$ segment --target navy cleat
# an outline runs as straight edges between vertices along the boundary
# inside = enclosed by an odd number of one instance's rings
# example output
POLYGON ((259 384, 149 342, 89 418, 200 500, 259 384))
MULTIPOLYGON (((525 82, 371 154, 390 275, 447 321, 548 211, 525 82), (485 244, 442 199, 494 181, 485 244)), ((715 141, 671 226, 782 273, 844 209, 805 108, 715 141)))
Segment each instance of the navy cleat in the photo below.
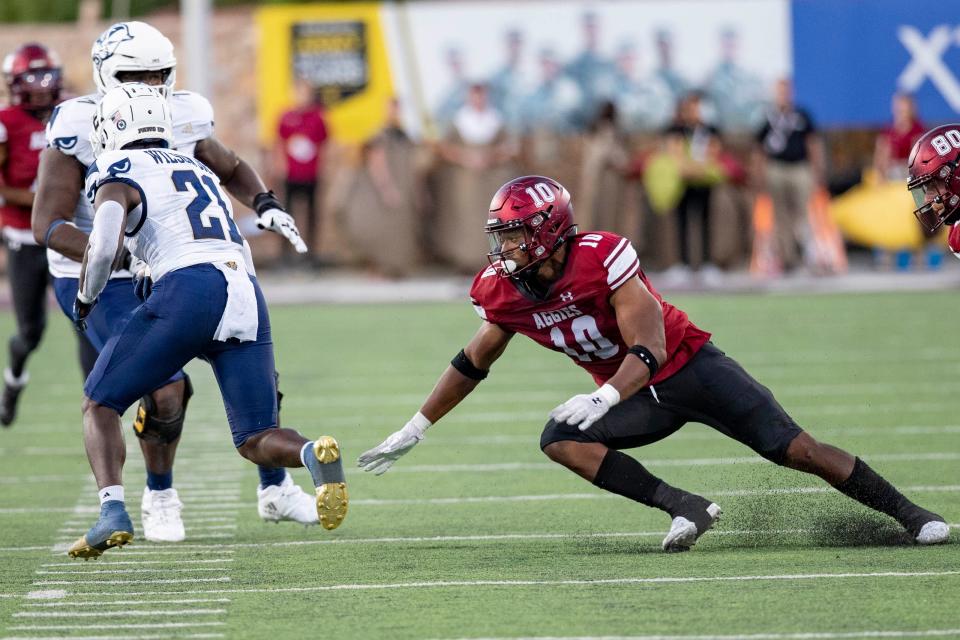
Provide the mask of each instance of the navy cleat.
POLYGON ((332 530, 340 526, 346 515, 349 502, 339 445, 332 436, 322 436, 313 443, 312 451, 304 455, 305 463, 313 478, 316 489, 316 506, 318 518, 322 527, 328 530, 332 530))
POLYGON ((99 519, 89 531, 72 545, 67 552, 70 557, 89 559, 98 557, 109 548, 122 546, 131 542, 134 536, 134 527, 122 501, 106 501, 101 506, 101 511, 99 519))

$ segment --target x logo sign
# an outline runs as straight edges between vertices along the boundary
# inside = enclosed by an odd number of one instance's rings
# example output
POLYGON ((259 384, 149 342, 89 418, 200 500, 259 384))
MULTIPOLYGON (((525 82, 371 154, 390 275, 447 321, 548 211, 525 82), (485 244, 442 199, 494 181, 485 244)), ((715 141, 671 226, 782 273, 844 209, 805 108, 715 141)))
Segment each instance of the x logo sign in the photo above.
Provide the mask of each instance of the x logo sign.
POLYGON ((960 111, 960 83, 941 59, 954 40, 954 31, 948 25, 941 25, 933 29, 927 39, 914 27, 902 26, 898 28, 898 38, 913 58, 897 79, 898 88, 902 91, 909 93, 916 91, 928 77, 954 111, 960 111))

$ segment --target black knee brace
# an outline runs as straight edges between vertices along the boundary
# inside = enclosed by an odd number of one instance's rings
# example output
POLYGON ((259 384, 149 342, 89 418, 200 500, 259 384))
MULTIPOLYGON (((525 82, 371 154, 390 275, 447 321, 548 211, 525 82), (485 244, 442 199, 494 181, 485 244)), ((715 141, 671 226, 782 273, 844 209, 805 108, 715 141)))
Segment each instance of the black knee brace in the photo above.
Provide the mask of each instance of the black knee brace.
POLYGON ((136 436, 142 440, 165 444, 169 444, 176 440, 182 433, 186 409, 189 401, 193 394, 193 389, 189 377, 185 373, 184 378, 184 389, 182 405, 176 416, 169 419, 163 420, 156 418, 156 407, 152 397, 148 394, 142 398, 137 410, 137 414, 133 427, 136 436))

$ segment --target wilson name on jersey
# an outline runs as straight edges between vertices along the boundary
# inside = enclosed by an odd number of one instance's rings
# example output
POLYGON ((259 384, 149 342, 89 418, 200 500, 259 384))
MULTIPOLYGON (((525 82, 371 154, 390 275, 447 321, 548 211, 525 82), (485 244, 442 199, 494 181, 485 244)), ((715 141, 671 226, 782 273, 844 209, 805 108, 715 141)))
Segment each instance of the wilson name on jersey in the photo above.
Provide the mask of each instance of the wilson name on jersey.
POLYGON ((150 266, 154 279, 158 279, 170 271, 192 265, 210 262, 234 262, 244 269, 243 239, 233 219, 232 207, 215 174, 207 167, 187 154, 160 148, 154 149, 110 151, 102 154, 89 169, 86 181, 86 196, 92 204, 100 187, 112 183, 121 183, 137 189, 142 204, 130 213, 125 231, 127 249, 150 266))
POLYGON ((624 343, 610 298, 617 289, 637 277, 662 305, 668 359, 661 366, 653 384, 665 379, 681 368, 710 339, 710 334, 697 328, 682 311, 664 301, 640 269, 637 253, 627 239, 608 232, 591 232, 574 235, 567 240, 568 257, 563 274, 551 287, 545 299, 534 298, 509 278, 500 277, 492 267, 478 273, 471 289, 471 301, 480 317, 509 331, 525 335, 545 347, 565 354, 591 374, 599 385, 614 375, 631 346, 624 343))
MULTIPOLYGON (((74 158, 88 170, 94 164, 94 156, 90 141, 93 117, 100 99, 98 93, 67 100, 55 108, 46 128, 46 145, 74 158)), ((198 94, 186 91, 176 91, 169 97, 173 125, 175 149, 192 156, 197 142, 212 136, 214 131, 213 110, 209 102, 198 94)), ((47 250, 51 274, 57 277, 79 278, 80 264, 52 250, 47 250)), ((88 199, 79 193, 73 222, 80 230, 89 233, 92 228, 93 209, 88 199)), ((112 277, 130 277, 127 272, 112 277)))

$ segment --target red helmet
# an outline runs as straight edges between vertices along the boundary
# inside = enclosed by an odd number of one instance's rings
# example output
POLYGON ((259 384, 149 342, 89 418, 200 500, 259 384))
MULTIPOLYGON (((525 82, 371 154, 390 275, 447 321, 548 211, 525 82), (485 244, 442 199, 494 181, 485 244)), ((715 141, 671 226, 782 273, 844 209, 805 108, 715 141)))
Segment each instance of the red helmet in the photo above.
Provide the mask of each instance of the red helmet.
POLYGON ((526 271, 548 259, 563 243, 568 235, 577 231, 573 219, 573 209, 569 192, 555 180, 541 176, 524 176, 512 180, 500 187, 491 200, 489 214, 485 229, 491 248, 487 258, 501 276, 513 276, 526 271), (526 253, 529 260, 527 264, 518 268, 515 261, 506 255, 518 250, 526 253), (507 250, 503 249, 505 241, 514 243, 507 250))
POLYGON ((19 47, 4 58, 2 68, 3 76, 11 95, 13 104, 32 110, 51 109, 59 99, 62 86, 61 64, 57 55, 46 47, 38 43, 28 43, 19 47))
POLYGON ((952 223, 960 219, 960 175, 957 171, 958 160, 960 160, 960 124, 949 124, 934 128, 919 138, 911 151, 908 162, 909 178, 907 187, 913 196, 916 207, 914 213, 922 225, 931 233, 945 223, 952 223))

